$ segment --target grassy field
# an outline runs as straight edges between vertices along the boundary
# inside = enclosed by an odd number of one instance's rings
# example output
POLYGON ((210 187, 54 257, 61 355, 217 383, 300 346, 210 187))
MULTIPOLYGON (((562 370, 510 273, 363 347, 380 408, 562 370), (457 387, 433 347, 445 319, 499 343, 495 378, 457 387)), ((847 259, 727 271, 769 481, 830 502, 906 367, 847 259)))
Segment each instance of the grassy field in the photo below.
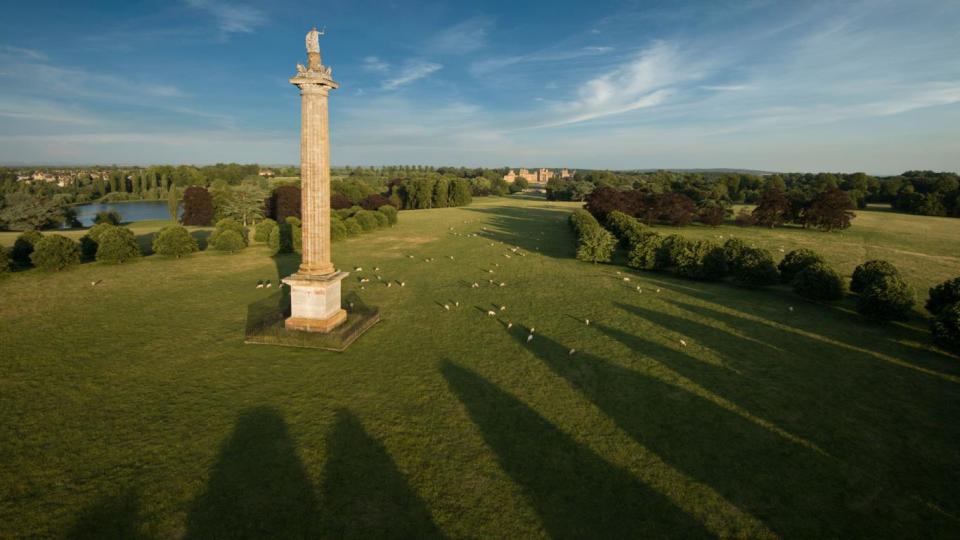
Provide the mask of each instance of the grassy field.
MULTIPOLYGON (((333 245, 336 264, 351 273, 343 288, 380 308, 383 320, 343 353, 243 344, 246 309, 276 291, 254 289, 257 279, 277 280, 296 268, 296 257, 271 258, 261 245, 232 256, 205 251, 182 261, 153 257, 116 267, 90 263, 64 273, 19 272, 0 281, 0 537, 280 538, 307 537, 553 537, 956 538, 960 533, 960 423, 960 359, 934 349, 920 314, 908 323, 884 326, 865 323, 847 303, 826 306, 804 302, 785 289, 751 290, 576 262, 565 216, 574 205, 533 200, 481 199, 468 208, 402 212, 398 226, 333 245), (403 280, 406 287, 357 282, 378 267, 384 280, 403 280)), ((846 273, 865 256, 889 257, 919 287, 960 273, 960 238, 949 234, 950 221, 863 211, 851 231, 832 235, 800 230, 683 228, 681 234, 748 237, 766 248, 813 246, 846 273)), ((160 224, 138 224, 142 235, 160 224)))

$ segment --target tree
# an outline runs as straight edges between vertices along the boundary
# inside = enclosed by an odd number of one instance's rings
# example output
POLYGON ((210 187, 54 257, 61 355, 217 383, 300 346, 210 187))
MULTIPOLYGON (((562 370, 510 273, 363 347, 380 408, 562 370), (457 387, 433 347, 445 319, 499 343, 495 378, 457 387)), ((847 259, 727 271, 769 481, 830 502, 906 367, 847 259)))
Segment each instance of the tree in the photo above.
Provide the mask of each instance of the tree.
POLYGON ((390 205, 383 205, 377 210, 386 216, 388 220, 388 225, 395 225, 398 221, 398 211, 394 206, 390 205))
POLYGON ((8 229, 17 231, 36 230, 56 225, 63 221, 63 205, 53 200, 23 192, 15 192, 7 195, 3 207, 0 211, 0 224, 5 225, 8 229))
POLYGON ((382 195, 378 194, 370 194, 359 203, 361 207, 366 210, 376 210, 385 205, 391 205, 390 200, 382 195))
POLYGON ((231 230, 225 230, 212 242, 213 248, 219 251, 224 251, 234 253, 244 248, 246 245, 242 236, 235 230, 229 229, 231 230))
POLYGON ((753 210, 752 214, 755 220, 758 225, 772 228, 782 224, 787 221, 791 211, 791 207, 790 202, 782 190, 776 188, 772 188, 765 191, 758 202, 757 207, 753 210))
POLYGON ((833 187, 817 195, 803 211, 802 220, 805 226, 813 226, 826 231, 848 228, 855 215, 852 211, 853 203, 848 195, 840 189, 833 187))
POLYGON ((365 232, 374 230, 374 229, 378 228, 378 223, 372 212, 365 210, 360 210, 353 216, 361 226, 365 232))
POLYGON ((527 179, 522 177, 517 177, 514 181, 512 185, 517 188, 521 191, 529 187, 529 183, 527 179))
POLYGON ((288 186, 279 186, 274 189, 271 195, 271 203, 272 215, 269 216, 279 223, 283 222, 287 217, 293 216, 301 219, 301 189, 296 186, 288 186))
POLYGON ((625 212, 624 193, 616 188, 610 187, 602 187, 592 191, 586 196, 584 208, 598 221, 602 223, 608 221, 609 214, 614 211, 620 211, 630 215, 630 212, 625 212))
POLYGON ((78 243, 64 236, 57 234, 53 234, 44 237, 37 242, 30 258, 34 266, 49 271, 59 271, 80 263, 80 247, 78 243))
POLYGON ((257 186, 252 184, 242 184, 231 190, 230 196, 224 198, 220 206, 220 216, 237 219, 244 227, 263 218, 264 204, 266 193, 257 186))
POLYGON ((182 225, 201 226, 209 226, 213 220, 214 214, 214 209, 212 197, 206 188, 197 186, 190 186, 184 190, 183 199, 184 209, 182 220, 182 225))
POLYGON ((199 250, 198 244, 195 238, 182 226, 176 225, 162 228, 155 237, 152 243, 153 251, 160 255, 180 258, 190 254, 199 250))
POLYGON ((726 260, 735 283, 746 286, 762 286, 773 285, 779 281, 779 273, 770 253, 762 249, 743 246, 739 251, 734 260, 730 261, 730 245, 728 241, 724 246, 726 260))
POLYGON ((450 206, 464 206, 469 205, 472 201, 472 195, 471 186, 469 180, 462 178, 452 180, 450 192, 450 206))
POLYGON ((82 259, 87 261, 94 260, 99 246, 100 236, 106 231, 116 226, 109 223, 99 223, 88 229, 86 234, 80 238, 81 251, 82 259))
POLYGON ((121 215, 115 210, 111 209, 98 212, 94 218, 94 224, 100 224, 104 223, 112 225, 119 225, 121 222, 121 215))
POLYGON ((96 254, 96 260, 102 262, 122 263, 141 255, 134 233, 128 227, 120 227, 114 226, 100 234, 97 242, 98 246, 96 254))
POLYGON ((698 220, 706 225, 713 227, 716 227, 722 224, 727 214, 727 209, 723 206, 719 204, 709 204, 701 207, 698 211, 698 220))
POLYGON ((11 262, 10 255, 8 251, 4 246, 0 246, 0 275, 7 273, 11 270, 11 262))
POLYGON ((179 202, 177 194, 177 190, 175 186, 171 186, 168 191, 167 198, 167 206, 168 212, 172 221, 177 221, 179 212, 179 202))
POLYGON ((331 195, 330 205, 333 210, 343 209, 350 208, 353 204, 347 196, 340 193, 333 192, 331 195))

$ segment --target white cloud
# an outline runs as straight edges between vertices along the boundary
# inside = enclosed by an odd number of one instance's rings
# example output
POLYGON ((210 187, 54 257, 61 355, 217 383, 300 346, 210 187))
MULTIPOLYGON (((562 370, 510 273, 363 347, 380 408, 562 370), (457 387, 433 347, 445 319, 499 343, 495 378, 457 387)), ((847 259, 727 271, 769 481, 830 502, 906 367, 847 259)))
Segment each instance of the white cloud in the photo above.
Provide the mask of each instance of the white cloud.
POLYGON ((421 60, 416 60, 407 63, 396 75, 385 80, 382 85, 383 90, 393 90, 430 75, 444 67, 440 64, 421 60))
POLYGON ((493 19, 483 16, 476 16, 458 23, 439 32, 427 45, 429 51, 438 54, 448 54, 455 55, 473 52, 485 46, 488 33, 493 24, 493 19))
POLYGON ((6 45, 2 45, 0 48, 0 54, 10 55, 11 56, 24 58, 36 61, 44 61, 48 60, 47 55, 43 52, 32 49, 18 47, 6 45))
POLYGON ((589 46, 564 50, 544 50, 522 55, 489 58, 471 63, 469 70, 474 77, 484 77, 490 74, 515 65, 524 64, 559 62, 606 54, 613 51, 614 47, 604 46, 589 46))
POLYGON ((253 32, 255 28, 266 23, 266 17, 260 10, 246 5, 232 3, 220 0, 186 0, 187 5, 206 12, 214 18, 218 27, 224 34, 253 32))
POLYGON ((12 96, 0 96, 0 117, 26 120, 30 122, 48 122, 58 124, 91 125, 98 123, 98 119, 87 111, 75 106, 70 106, 55 102, 41 99, 12 96))

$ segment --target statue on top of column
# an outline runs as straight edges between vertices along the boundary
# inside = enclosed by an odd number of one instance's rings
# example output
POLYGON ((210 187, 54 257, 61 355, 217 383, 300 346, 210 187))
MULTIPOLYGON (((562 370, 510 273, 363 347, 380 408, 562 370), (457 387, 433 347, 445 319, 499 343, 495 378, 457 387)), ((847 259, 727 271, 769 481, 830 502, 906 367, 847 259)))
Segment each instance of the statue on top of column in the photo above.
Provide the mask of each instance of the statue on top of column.
POLYGON ((324 31, 318 31, 315 26, 306 34, 306 49, 308 53, 319 53, 319 36, 324 35, 324 31))

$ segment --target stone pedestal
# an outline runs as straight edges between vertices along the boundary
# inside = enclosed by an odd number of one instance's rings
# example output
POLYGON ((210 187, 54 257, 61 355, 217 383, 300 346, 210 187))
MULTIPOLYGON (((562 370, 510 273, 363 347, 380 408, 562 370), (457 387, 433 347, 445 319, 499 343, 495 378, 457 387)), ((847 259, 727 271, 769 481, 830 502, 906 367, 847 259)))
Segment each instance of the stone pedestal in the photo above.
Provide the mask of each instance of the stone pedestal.
POLYGON ((295 273, 281 281, 291 287, 291 316, 285 320, 285 328, 292 330, 327 333, 346 321, 347 313, 341 306, 341 281, 350 274, 338 271, 322 275, 295 273))

